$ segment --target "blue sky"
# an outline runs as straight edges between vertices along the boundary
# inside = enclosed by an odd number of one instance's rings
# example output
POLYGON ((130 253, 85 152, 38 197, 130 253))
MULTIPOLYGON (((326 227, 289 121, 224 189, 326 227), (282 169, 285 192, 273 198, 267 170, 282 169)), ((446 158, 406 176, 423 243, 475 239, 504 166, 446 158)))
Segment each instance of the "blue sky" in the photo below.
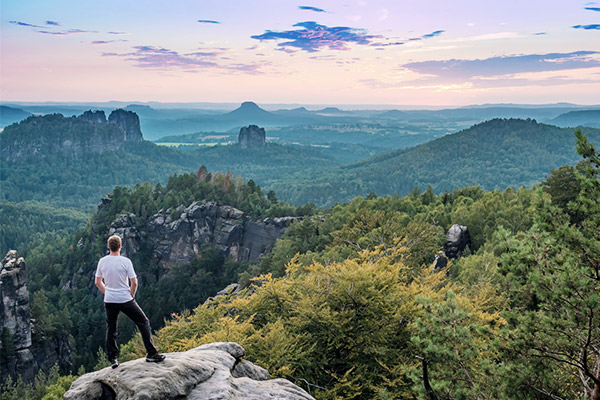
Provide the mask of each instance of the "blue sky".
POLYGON ((600 104, 600 6, 599 2, 557 1, 488 1, 484 0, 430 1, 333 1, 301 2, 284 0, 256 1, 114 1, 92 2, 70 1, 3 0, 1 5, 2 101, 179 101, 238 102, 250 99, 262 103, 339 104, 456 105, 505 102, 522 103, 548 103, 566 101, 584 104, 600 104))

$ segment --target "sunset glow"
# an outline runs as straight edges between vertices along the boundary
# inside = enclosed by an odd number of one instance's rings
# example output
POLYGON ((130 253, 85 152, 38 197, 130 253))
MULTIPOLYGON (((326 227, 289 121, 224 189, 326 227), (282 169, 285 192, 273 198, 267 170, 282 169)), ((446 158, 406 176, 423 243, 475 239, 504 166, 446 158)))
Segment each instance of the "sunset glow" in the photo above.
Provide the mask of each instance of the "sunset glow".
POLYGON ((236 102, 251 100, 260 103, 425 105, 456 106, 487 103, 543 103, 566 102, 596 105, 600 100, 600 2, 550 1, 431 1, 415 2, 386 0, 370 1, 324 1, 301 3, 284 0, 230 1, 133 1, 78 2, 73 0, 33 1, 6 0, 1 3, 1 101, 95 101, 236 102))

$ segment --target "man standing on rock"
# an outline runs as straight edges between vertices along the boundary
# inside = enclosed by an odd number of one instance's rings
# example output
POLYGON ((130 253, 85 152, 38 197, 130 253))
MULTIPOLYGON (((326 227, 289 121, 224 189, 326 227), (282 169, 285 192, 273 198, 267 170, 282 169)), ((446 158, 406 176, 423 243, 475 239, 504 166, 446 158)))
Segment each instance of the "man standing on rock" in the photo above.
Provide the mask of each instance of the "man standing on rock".
POLYGON ((110 254, 100 259, 95 275, 95 284, 104 295, 104 302, 106 314, 106 353, 113 369, 119 366, 117 359, 119 350, 117 346, 117 321, 119 313, 122 312, 136 324, 141 334, 147 354, 146 361, 151 362, 162 362, 166 356, 159 354, 153 342, 149 320, 134 299, 138 286, 138 280, 131 261, 126 257, 120 255, 121 247, 121 240, 119 236, 114 235, 108 238, 108 246, 110 254))

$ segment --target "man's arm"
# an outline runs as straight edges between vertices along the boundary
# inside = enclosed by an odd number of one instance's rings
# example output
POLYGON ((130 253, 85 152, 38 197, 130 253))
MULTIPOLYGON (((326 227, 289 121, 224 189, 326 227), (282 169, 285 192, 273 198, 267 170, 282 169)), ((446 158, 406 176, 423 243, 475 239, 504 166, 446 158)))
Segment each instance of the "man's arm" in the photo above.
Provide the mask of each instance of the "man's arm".
POLYGON ((95 284, 102 293, 103 294, 105 294, 105 286, 102 277, 95 277, 95 284))
POLYGON ((130 278, 130 293, 132 297, 135 297, 136 292, 138 287, 138 281, 137 277, 135 278, 130 278))

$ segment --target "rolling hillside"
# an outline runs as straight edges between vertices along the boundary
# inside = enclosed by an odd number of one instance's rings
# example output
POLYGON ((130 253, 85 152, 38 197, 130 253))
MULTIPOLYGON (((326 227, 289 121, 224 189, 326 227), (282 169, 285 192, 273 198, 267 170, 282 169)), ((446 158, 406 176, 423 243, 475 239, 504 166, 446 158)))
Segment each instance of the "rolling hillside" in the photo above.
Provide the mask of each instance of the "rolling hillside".
MULTIPOLYGON (((430 184, 437 193, 471 185, 480 185, 485 189, 503 189, 509 186, 531 185, 543 180, 549 170, 568 163, 572 164, 580 160, 574 149, 575 138, 572 130, 538 123, 534 120, 506 119, 494 119, 410 149, 400 150, 378 155, 363 161, 327 170, 314 169, 280 179, 270 187, 284 200, 297 204, 312 202, 320 206, 330 206, 338 202, 348 201, 358 195, 364 196, 372 192, 378 195, 393 194, 406 195, 417 185, 422 190, 430 184)), ((587 133, 591 141, 598 143, 600 136, 598 130, 588 129, 587 133)))

